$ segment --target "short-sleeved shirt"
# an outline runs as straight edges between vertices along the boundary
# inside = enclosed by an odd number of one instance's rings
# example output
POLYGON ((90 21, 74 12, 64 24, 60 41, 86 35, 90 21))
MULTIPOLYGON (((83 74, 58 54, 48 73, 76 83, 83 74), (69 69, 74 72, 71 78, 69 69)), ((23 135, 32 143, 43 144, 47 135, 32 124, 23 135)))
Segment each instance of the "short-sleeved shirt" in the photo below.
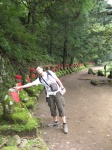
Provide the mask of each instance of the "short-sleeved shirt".
POLYGON ((60 87, 59 86, 55 79, 57 77, 55 73, 49 70, 49 72, 51 75, 48 75, 47 72, 44 72, 44 76, 41 78, 40 79, 38 78, 35 81, 32 82, 36 85, 41 84, 45 87, 47 94, 48 97, 49 95, 56 95, 56 93, 60 91, 60 87), (54 92, 51 91, 51 88, 48 85, 50 85, 50 84, 55 82, 57 85, 58 86, 58 90, 54 92), (40 82, 40 80, 42 81, 40 82), (45 79, 43 80, 43 79, 45 79), (47 82, 45 83, 45 82, 47 82), (45 80, 45 81, 44 81, 45 80))

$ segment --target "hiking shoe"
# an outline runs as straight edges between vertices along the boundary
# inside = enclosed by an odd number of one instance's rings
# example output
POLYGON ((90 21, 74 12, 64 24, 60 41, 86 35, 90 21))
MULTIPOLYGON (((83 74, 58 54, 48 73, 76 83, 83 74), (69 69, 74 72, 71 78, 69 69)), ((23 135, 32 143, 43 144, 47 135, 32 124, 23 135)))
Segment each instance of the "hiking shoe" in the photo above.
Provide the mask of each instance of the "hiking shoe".
POLYGON ((54 122, 53 127, 58 127, 58 122, 54 122))
POLYGON ((66 135, 68 132, 68 128, 67 123, 63 123, 63 130, 66 135))
POLYGON ((49 128, 50 126, 57 127, 58 127, 58 122, 55 122, 51 124, 48 124, 49 128))

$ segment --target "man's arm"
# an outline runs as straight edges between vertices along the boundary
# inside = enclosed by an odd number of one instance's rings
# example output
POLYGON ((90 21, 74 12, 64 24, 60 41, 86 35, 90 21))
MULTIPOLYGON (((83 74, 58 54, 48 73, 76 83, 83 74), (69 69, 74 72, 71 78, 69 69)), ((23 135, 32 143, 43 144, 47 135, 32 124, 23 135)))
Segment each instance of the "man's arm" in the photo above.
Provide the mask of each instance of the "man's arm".
POLYGON ((61 88, 63 91, 64 87, 62 83, 58 77, 55 77, 55 79, 58 84, 61 88))
POLYGON ((14 87, 17 91, 18 90, 21 88, 26 88, 36 85, 35 82, 30 82, 32 83, 28 83, 24 85, 20 86, 14 87))
POLYGON ((62 94, 63 96, 66 92, 66 90, 62 83, 58 77, 55 78, 55 79, 58 84, 61 88, 61 89, 62 92, 60 92, 64 94, 62 94))

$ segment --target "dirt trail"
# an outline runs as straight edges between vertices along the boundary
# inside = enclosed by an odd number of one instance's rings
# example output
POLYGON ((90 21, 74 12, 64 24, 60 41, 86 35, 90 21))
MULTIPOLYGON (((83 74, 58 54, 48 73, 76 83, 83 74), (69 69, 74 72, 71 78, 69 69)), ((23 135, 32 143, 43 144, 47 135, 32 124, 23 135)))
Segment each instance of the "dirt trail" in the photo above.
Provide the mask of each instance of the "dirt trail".
MULTIPOLYGON (((39 100, 39 105, 34 114, 37 117, 41 117, 43 121, 44 128, 42 129, 43 131, 42 137, 47 144, 50 150, 112 150, 112 87, 109 85, 102 85, 97 86, 91 85, 90 80, 94 78, 99 78, 96 76, 87 74, 87 70, 84 70, 77 73, 75 73, 62 77, 61 80, 67 91, 64 97, 65 97, 65 103, 66 101, 65 110, 69 129, 69 133, 68 134, 64 134, 62 130, 62 123, 60 119, 59 120, 59 127, 47 127, 46 125, 50 123, 52 123, 52 118, 50 115, 50 111, 48 106, 46 102, 45 101, 45 97, 44 93, 41 94, 39 100)), ((97 67, 93 67, 94 70, 98 70, 101 68, 97 67)), ((106 77, 99 77, 104 79, 106 77)))

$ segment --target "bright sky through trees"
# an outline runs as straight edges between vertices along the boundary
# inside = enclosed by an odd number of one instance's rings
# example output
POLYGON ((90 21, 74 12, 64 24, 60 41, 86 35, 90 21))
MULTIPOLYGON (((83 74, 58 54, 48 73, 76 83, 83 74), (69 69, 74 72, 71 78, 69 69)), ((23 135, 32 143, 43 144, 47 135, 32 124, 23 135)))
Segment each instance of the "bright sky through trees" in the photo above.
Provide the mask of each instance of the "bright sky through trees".
POLYGON ((111 4, 112 6, 112 0, 106 0, 108 4, 111 4))

